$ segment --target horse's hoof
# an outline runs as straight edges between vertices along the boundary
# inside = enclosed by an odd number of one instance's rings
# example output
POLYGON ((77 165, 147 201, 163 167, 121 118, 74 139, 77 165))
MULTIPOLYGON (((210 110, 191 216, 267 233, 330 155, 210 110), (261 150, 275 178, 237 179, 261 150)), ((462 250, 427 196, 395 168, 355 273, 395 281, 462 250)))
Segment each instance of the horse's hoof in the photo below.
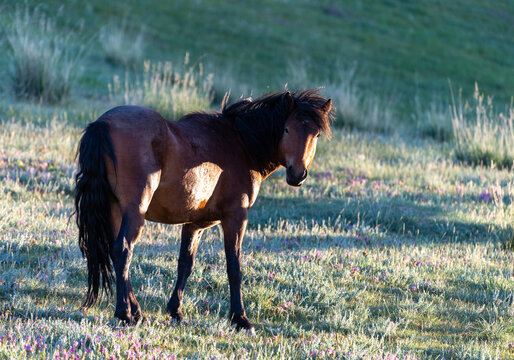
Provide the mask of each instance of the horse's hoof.
POLYGON ((135 325, 145 320, 140 308, 133 312, 128 309, 127 309, 123 311, 115 311, 115 312, 114 316, 120 320, 127 325, 135 325))
POLYGON ((245 332, 249 335, 255 335, 255 330, 253 325, 246 316, 247 315, 233 315, 232 318, 232 324, 236 323, 236 331, 245 330, 245 332))
POLYGON ((140 306, 138 309, 137 307, 135 311, 132 310, 131 312, 133 321, 136 323, 144 322, 145 318, 142 312, 140 306))
POLYGON ((175 313, 171 314, 170 312, 170 314, 171 318, 177 322, 177 323, 181 323, 183 320, 183 315, 179 312, 177 313, 175 313))
POLYGON ((168 308, 167 307, 167 311, 171 318, 177 321, 177 323, 181 323, 183 319, 183 316, 181 311, 179 310, 171 310, 168 308))
POLYGON ((132 318, 134 322, 134 324, 137 324, 142 323, 146 321, 146 317, 139 311, 134 314, 132 318))
POLYGON ((128 325, 135 325, 137 322, 132 315, 127 315, 115 314, 116 319, 117 318, 125 324, 128 325))

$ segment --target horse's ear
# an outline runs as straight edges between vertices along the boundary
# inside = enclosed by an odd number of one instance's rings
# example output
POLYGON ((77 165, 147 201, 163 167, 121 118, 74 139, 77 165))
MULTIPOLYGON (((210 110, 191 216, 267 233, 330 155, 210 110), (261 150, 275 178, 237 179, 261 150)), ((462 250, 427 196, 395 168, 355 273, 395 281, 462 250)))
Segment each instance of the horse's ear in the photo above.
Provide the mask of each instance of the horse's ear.
POLYGON ((290 92, 291 91, 286 91, 283 96, 283 100, 286 111, 289 113, 293 110, 294 106, 294 100, 290 92))
POLYGON ((325 102, 320 109, 326 116, 330 111, 332 108, 332 102, 331 98, 325 102))

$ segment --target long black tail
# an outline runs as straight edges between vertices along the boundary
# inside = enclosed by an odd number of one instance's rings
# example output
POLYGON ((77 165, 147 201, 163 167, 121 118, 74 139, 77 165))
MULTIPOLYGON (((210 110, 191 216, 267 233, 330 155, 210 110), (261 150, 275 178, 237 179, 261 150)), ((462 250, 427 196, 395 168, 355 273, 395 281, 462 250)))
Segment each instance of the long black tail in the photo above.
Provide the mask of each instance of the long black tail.
POLYGON ((112 195, 112 191, 107 179, 105 163, 105 155, 109 156, 116 167, 116 160, 107 123, 100 119, 88 125, 80 141, 77 155, 78 155, 79 168, 76 176, 75 207, 77 217, 76 221, 79 229, 79 245, 83 256, 87 259, 88 275, 88 290, 83 306, 87 308, 93 306, 98 300, 100 284, 107 293, 112 293, 112 285, 113 273, 109 254, 113 236, 111 222, 111 212, 109 199, 112 195))

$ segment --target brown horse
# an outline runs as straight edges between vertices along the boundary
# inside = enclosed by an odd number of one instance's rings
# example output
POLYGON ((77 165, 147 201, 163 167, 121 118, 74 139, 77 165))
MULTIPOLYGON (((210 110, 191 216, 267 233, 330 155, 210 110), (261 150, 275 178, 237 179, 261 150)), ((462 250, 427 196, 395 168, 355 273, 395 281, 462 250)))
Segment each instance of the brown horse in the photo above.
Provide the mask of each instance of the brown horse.
POLYGON ((78 148, 79 171, 76 177, 75 205, 79 232, 79 245, 88 265, 88 290, 83 306, 87 308, 96 304, 101 286, 110 293, 114 267, 116 290, 115 316, 132 324, 142 318, 141 308, 135 297, 129 277, 129 270, 134 246, 142 230, 145 219, 168 224, 183 224, 176 285, 166 309, 171 316, 180 322, 184 287, 193 267, 198 244, 203 231, 211 226, 222 223, 231 301, 230 316, 236 328, 254 332, 254 328, 246 316, 241 295, 241 271, 240 266, 241 246, 247 222, 248 211, 256 199, 262 181, 280 166, 285 166, 287 183, 299 187, 307 176, 307 169, 312 162, 320 132, 330 134, 331 101, 320 96, 316 89, 295 94, 288 92, 268 95, 254 101, 246 99, 227 106, 223 105, 220 113, 195 113, 187 115, 177 122, 168 121, 152 110, 136 106, 123 106, 112 109, 87 126, 78 148))

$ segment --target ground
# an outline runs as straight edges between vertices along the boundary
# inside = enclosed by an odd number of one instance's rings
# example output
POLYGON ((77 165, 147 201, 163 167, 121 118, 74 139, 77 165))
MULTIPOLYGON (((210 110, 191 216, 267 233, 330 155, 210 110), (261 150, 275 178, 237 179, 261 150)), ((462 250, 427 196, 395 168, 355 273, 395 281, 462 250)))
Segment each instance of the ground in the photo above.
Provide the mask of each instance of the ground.
MULTIPOLYGON (((230 1, 120 2, 90 1, 86 3, 51 1, 41 4, 29 0, 24 5, 54 19, 57 44, 78 57, 71 61, 75 76, 68 96, 55 104, 20 98, 13 89, 14 58, 7 42, 0 38, 0 354, 0 359, 138 358, 245 359, 297 359, 314 358, 361 359, 514 359, 513 175, 508 166, 462 164, 457 155, 451 122, 445 111, 451 102, 450 86, 458 103, 458 89, 463 88, 463 103, 470 98, 476 81, 501 110, 513 100, 513 4, 457 0, 452 2, 418 1, 319 2, 276 0, 248 3, 230 1), (186 53, 194 68, 190 74, 212 74, 212 89, 202 101, 216 110, 224 92, 232 88, 232 98, 274 90, 324 86, 321 93, 334 99, 338 118, 332 139, 321 138, 309 178, 300 189, 287 186, 283 169, 274 174, 263 185, 252 211, 243 245, 243 296, 249 317, 256 327, 256 337, 233 331, 228 321, 229 297, 221 232, 217 226, 203 234, 196 265, 186 288, 183 325, 175 324, 164 311, 175 282, 180 227, 147 222, 134 254, 131 274, 135 292, 147 320, 130 328, 114 319, 114 300, 108 296, 86 312, 79 308, 86 292, 86 265, 78 247, 73 205, 76 146, 83 128, 106 110, 128 100, 138 89, 154 83, 142 81, 142 60, 182 62, 186 53), (109 61, 100 33, 110 23, 123 29, 129 39, 143 33, 145 56, 129 66, 109 61), (428 123, 435 116, 450 129, 445 136, 437 136, 440 123, 428 123), (355 102, 354 122, 340 121, 355 102), (120 85, 134 81, 119 94, 112 91, 117 80, 120 85), (372 125, 374 132, 358 130, 372 125)), ((9 0, 0 6, 0 34, 11 34, 18 2, 9 0)), ((170 83, 149 99, 158 103, 175 88, 170 83)), ((159 81, 162 68, 150 75, 159 81)), ((183 101, 193 97, 188 87, 183 101)))
POLYGON ((79 308, 86 290, 85 262, 80 255, 72 210, 74 148, 81 128, 57 123, 37 127, 7 121, 0 138, 5 147, 2 156, 0 266, 0 353, 4 357, 25 357, 24 353, 44 358, 72 355, 104 357, 166 354, 180 358, 290 358, 323 357, 346 358, 468 358, 514 358, 512 252, 509 248, 513 175, 509 171, 468 167, 454 163, 445 145, 427 140, 394 138, 337 130, 332 140, 322 139, 309 179, 301 189, 288 187, 282 170, 266 182, 252 211, 243 247, 243 291, 248 314, 256 326, 256 338, 233 332, 228 323, 228 287, 220 228, 213 228, 203 236, 195 268, 186 289, 184 311, 186 322, 178 326, 164 312, 175 279, 180 227, 147 222, 135 253, 131 270, 135 291, 148 320, 136 327, 126 327, 113 319, 114 301, 107 298, 85 314, 79 308))

